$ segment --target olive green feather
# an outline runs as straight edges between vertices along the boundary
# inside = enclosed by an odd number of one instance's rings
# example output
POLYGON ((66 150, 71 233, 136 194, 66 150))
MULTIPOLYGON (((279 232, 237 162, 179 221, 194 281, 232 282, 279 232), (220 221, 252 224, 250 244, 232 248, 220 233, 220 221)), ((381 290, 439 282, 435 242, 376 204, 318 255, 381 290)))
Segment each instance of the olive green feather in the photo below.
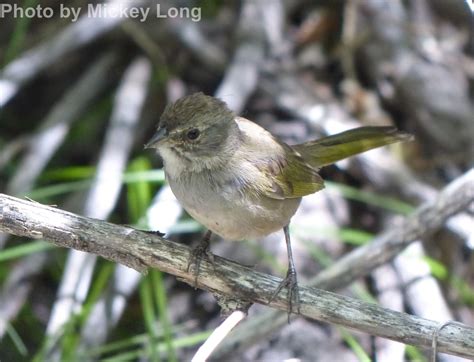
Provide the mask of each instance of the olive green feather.
POLYGON ((361 127, 327 137, 290 147, 284 144, 285 156, 275 157, 259 167, 265 173, 269 182, 262 190, 266 196, 277 199, 296 198, 314 193, 324 188, 324 183, 318 172, 319 168, 374 148, 401 141, 407 141, 413 139, 411 135, 398 131, 393 127, 361 127))
POLYGON ((320 168, 346 158, 374 148, 402 141, 407 141, 413 139, 412 135, 397 131, 396 127, 360 127, 320 139, 293 146, 294 149, 301 154, 305 161, 315 168, 320 168))
POLYGON ((319 175, 316 169, 312 167, 296 152, 286 145, 283 145, 286 154, 282 157, 278 157, 268 161, 261 169, 266 175, 269 181, 268 186, 264 191, 265 196, 277 199, 297 198, 314 193, 324 188, 324 184, 323 180, 319 175))

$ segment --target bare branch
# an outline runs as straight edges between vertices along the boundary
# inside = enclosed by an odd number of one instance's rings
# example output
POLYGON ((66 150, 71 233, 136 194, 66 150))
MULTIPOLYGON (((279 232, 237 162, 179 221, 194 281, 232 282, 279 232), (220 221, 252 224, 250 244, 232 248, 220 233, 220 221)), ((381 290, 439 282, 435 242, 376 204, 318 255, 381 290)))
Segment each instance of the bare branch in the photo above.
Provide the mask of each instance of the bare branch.
POLYGON ((201 346, 193 357, 192 362, 197 362, 206 361, 211 355, 215 349, 242 320, 246 317, 246 313, 239 310, 237 310, 225 319, 213 332, 208 338, 205 343, 201 346))
MULTIPOLYGON (((0 194, 0 229, 13 234, 38 239, 43 238, 50 241, 56 245, 93 253, 128 266, 142 272, 146 272, 147 268, 156 268, 176 276, 189 284, 194 284, 194 275, 187 272, 187 264, 190 253, 189 247, 138 230, 80 216, 58 209, 0 194)), ((312 319, 341 325, 367 333, 422 347, 430 348, 432 341, 432 337, 438 326, 437 322, 402 313, 396 312, 333 293, 306 287, 300 287, 301 315, 312 319)), ((253 270, 217 256, 213 265, 203 259, 201 266, 198 287, 220 295, 228 295, 246 301, 266 304, 269 297, 278 285, 279 279, 253 270)), ((464 208, 474 199, 472 184, 474 169, 448 186, 434 203, 422 206, 414 216, 407 220, 402 227, 402 243, 393 247, 397 249, 408 243, 410 238, 418 238, 422 229, 422 234, 440 226, 446 218, 464 208)), ((438 351, 470 358, 474 358, 474 329, 460 323, 451 323, 439 332, 438 351)), ((271 307, 286 310, 286 296, 281 294, 270 303, 271 307)), ((397 230, 394 229, 389 233, 393 238, 397 230)))
POLYGON ((260 69, 263 63, 264 55, 264 30, 258 20, 268 3, 249 1, 244 1, 241 16, 238 27, 241 42, 235 51, 234 57, 227 69, 223 80, 216 91, 215 96, 225 101, 231 110, 238 111, 242 110, 249 95, 253 92, 256 87, 258 82, 260 69))
POLYGON ((376 237, 371 243, 357 249, 339 260, 337 264, 319 274, 317 278, 318 282, 324 284, 325 281, 336 280, 340 283, 347 285, 343 280, 349 280, 366 275, 367 271, 381 265, 390 260, 412 242, 419 239, 442 226, 446 219, 458 212, 466 209, 474 200, 474 168, 449 184, 439 195, 436 199, 421 206, 411 215, 394 227, 376 237))

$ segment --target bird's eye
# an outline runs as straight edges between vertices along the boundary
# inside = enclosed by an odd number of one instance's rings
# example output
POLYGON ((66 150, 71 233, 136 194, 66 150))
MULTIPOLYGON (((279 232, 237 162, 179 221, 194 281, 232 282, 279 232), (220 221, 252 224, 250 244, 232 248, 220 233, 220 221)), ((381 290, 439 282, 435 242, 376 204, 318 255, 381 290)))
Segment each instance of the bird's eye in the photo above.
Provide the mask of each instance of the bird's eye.
POLYGON ((188 130, 186 135, 189 140, 195 140, 199 137, 200 133, 200 131, 199 130, 195 128, 195 129, 188 130))

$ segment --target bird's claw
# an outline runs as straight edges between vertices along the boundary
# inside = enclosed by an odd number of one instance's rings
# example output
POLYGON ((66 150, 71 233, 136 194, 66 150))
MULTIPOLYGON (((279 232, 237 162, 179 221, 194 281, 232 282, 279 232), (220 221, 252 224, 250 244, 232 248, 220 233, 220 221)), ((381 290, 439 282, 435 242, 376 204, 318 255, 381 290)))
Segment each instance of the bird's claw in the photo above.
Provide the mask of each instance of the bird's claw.
POLYGON ((288 307, 288 323, 290 323, 290 317, 291 313, 300 314, 300 309, 299 290, 297 280, 297 275, 295 269, 289 269, 285 278, 281 281, 279 285, 275 291, 272 295, 268 302, 268 304, 272 302, 280 292, 284 288, 286 287, 288 291, 287 297, 288 307), (296 307, 296 311, 293 310, 294 307, 296 307))
POLYGON ((209 239, 206 235, 196 247, 192 251, 188 261, 187 270, 188 274, 193 266, 194 281, 194 285, 196 288, 197 284, 198 278, 201 262, 204 256, 206 256, 210 263, 214 266, 214 256, 210 250, 210 244, 209 239))

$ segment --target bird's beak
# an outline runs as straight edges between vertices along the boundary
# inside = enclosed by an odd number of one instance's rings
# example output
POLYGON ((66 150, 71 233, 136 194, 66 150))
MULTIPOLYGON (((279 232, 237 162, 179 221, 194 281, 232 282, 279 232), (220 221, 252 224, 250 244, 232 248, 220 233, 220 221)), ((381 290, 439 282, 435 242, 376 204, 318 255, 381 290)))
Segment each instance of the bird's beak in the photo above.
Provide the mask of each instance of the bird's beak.
POLYGON ((151 148, 155 148, 156 144, 160 142, 163 139, 167 137, 168 133, 165 127, 162 127, 157 130, 157 131, 145 146, 145 149, 151 148))

